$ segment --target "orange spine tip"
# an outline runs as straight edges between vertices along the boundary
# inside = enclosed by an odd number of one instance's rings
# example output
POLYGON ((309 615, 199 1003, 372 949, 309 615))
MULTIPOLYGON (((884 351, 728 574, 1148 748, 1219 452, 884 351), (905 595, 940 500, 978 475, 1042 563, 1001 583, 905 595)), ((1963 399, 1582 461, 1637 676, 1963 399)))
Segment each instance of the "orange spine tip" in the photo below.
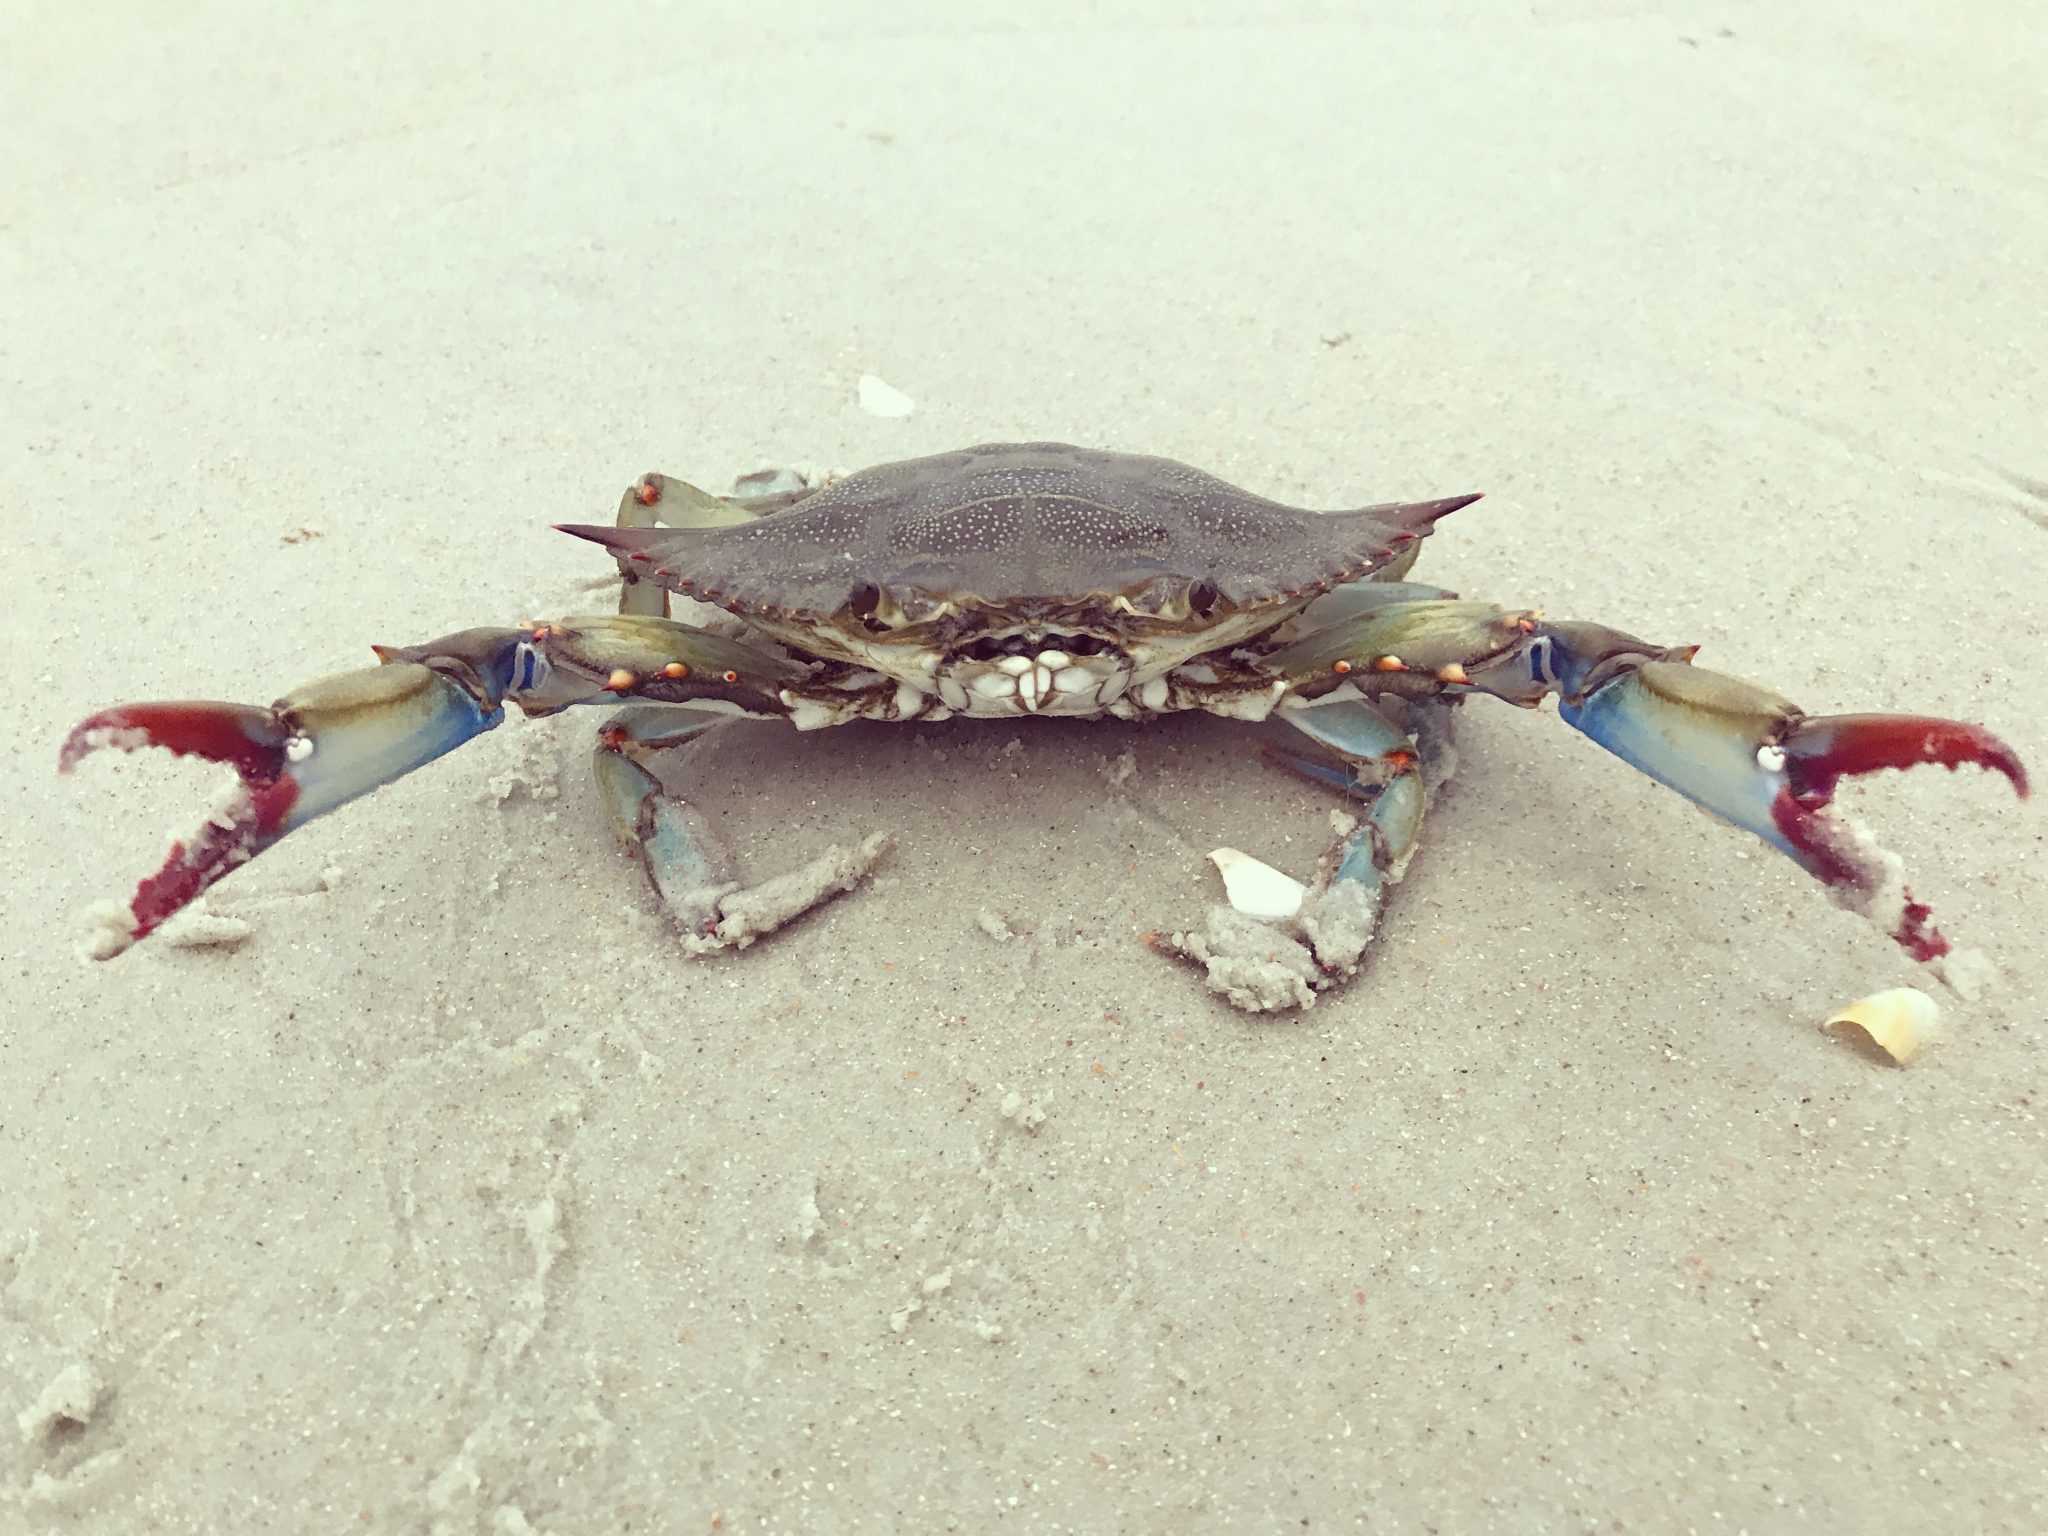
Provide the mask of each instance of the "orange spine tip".
POLYGON ((605 685, 607 691, 622 692, 631 690, 636 684, 638 680, 635 674, 628 670, 621 668, 611 672, 605 685))

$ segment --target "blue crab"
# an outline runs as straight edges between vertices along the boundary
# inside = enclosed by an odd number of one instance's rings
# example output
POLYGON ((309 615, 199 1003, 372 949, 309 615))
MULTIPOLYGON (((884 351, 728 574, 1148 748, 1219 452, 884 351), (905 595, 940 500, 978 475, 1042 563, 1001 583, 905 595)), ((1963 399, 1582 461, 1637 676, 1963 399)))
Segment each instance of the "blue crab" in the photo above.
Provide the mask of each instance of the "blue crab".
POLYGON ((873 468, 815 486, 786 471, 746 477, 724 498, 654 473, 628 490, 614 524, 561 526, 608 549, 623 573, 619 612, 465 631, 377 653, 381 665, 313 681, 266 707, 210 702, 138 703, 101 711, 79 725, 62 748, 62 770, 96 748, 154 746, 231 765, 239 792, 144 881, 102 934, 95 954, 116 954, 289 832, 497 726, 508 702, 535 716, 595 702, 619 707, 597 737, 600 798, 691 950, 744 944, 859 880, 882 851, 879 838, 752 891, 738 887, 689 802, 664 790, 658 755, 735 717, 784 719, 801 731, 861 720, 933 722, 955 715, 1148 718, 1180 710, 1286 723, 1306 740, 1274 756, 1348 796, 1358 810, 1290 924, 1301 973, 1277 992, 1244 984, 1242 918, 1218 908, 1206 929, 1165 937, 1161 946, 1203 967, 1211 985, 1245 1007, 1302 1005, 1356 971, 1385 898, 1413 855, 1450 704, 1478 693, 1530 708, 1555 693, 1562 720, 1636 768, 1783 852, 1922 961, 1940 965, 1950 948, 1890 854, 1829 805, 1840 780, 1886 767, 1979 764, 2028 792, 2017 755, 1983 728, 1933 717, 1807 714, 1773 691, 1690 664, 1696 648, 1659 646, 1604 626, 1473 601, 1405 580, 1424 537, 1473 495, 1321 513, 1282 505, 1162 458, 1039 443, 987 445, 873 468), (670 593, 725 610, 715 628, 670 619, 670 593))

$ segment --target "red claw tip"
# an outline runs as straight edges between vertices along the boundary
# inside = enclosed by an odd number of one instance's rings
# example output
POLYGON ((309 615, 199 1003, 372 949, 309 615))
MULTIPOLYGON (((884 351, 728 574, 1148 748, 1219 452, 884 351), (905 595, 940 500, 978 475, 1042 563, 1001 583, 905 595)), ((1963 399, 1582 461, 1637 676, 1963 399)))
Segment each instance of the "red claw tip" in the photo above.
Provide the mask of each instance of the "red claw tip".
POLYGON ((298 796, 300 786, 287 776, 269 784, 253 785, 227 822, 209 821, 187 842, 174 843, 160 870, 139 882, 129 907, 135 922, 131 937, 144 938, 213 884, 275 841, 298 796))
POLYGON ((103 711, 80 723, 67 738, 60 752, 59 772, 68 772, 83 757, 108 746, 129 752, 143 746, 157 746, 180 756, 191 755, 233 766, 245 783, 253 785, 272 783, 284 771, 286 732, 273 711, 253 706, 197 701, 126 705, 103 711))
POLYGON ((300 794, 300 784, 288 773, 287 731, 274 711, 245 705, 192 701, 121 706, 92 716, 72 730, 60 753, 60 771, 69 771, 83 756, 108 747, 131 751, 148 745, 232 766, 242 781, 243 790, 188 839, 174 844, 159 871, 139 882, 129 905, 132 940, 148 935, 213 883, 277 840, 300 794))
POLYGON ((1826 803, 1839 780, 1885 769, 1905 769, 1929 763, 1953 769, 1970 764, 2003 774, 2022 799, 2030 793, 2028 776, 2016 753, 2000 739, 1980 727, 1937 717, 1868 714, 1819 717, 1804 721, 1784 744, 1794 770, 1794 793, 1808 803, 1826 803))
POLYGON ((2022 798, 2030 792, 2026 771, 2011 747, 1980 727, 1940 718, 1870 714, 1821 717, 1804 721, 1781 743, 1786 756, 1786 779, 1771 808, 1774 822, 1798 862, 1825 883, 1853 896, 1847 903, 1876 920, 1916 961, 1936 961, 1950 952, 1949 940, 1933 925, 1931 909, 1897 879, 1896 862, 1874 853, 1854 828, 1836 820, 1825 810, 1842 778, 1933 763, 1953 770, 1968 763, 2003 774, 2022 798))

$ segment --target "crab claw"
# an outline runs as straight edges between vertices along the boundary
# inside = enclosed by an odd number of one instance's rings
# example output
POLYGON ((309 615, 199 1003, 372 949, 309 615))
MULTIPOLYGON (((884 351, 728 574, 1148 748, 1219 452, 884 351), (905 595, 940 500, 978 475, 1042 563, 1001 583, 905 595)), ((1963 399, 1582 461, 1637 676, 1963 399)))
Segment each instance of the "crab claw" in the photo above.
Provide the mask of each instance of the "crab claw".
MULTIPOLYGON (((1840 780, 1882 770, 1935 764, 1954 769, 1969 763, 2004 775, 2022 799, 2030 793, 2026 771, 2011 747, 1980 727, 1936 717, 1860 714, 1809 718, 1801 722, 1777 746, 1784 759, 1784 782, 1770 804, 1777 837, 1771 840, 1810 873, 1837 891, 1837 899, 1890 927, 1891 936, 1919 962, 1933 962, 1950 952, 1950 942, 1932 925, 1929 905, 1915 900, 1903 881, 1897 857, 1887 854, 1854 822, 1826 811, 1840 780)), ((1759 750, 1759 761, 1768 760, 1769 746, 1759 750)))
POLYGON ((1840 780, 1888 768, 1976 765, 2003 774, 2022 798, 2030 790, 2024 767, 2009 746, 1982 728, 1938 718, 1882 715, 1806 716, 1786 699, 1740 679, 1673 661, 1651 661, 1623 672, 1578 699, 1567 693, 1560 703, 1560 716, 1616 755, 1725 820, 1759 835, 1829 887, 1836 900, 1884 929, 1919 962, 1935 962, 1950 953, 1950 942, 1932 925, 1930 909, 1908 890, 1900 857, 1881 847, 1866 829, 1829 806, 1840 780))
POLYGON ((2007 744, 1981 727, 1939 717, 1869 713, 1807 718, 1784 743, 1793 795, 1803 803, 1825 804, 1841 778, 1858 776, 1883 769, 1903 769, 1934 763, 1952 769, 1968 764, 2004 774, 2022 799, 2031 791, 2025 767, 2007 744))
POLYGON ((73 730, 60 751, 60 773, 102 747, 131 751, 148 745, 229 765, 241 780, 238 787, 188 839, 174 842, 160 870, 139 882, 122 921, 94 937, 93 957, 108 959, 150 933, 217 881, 307 822, 449 751, 502 720, 502 706, 427 665, 404 661, 320 680, 288 694, 271 708, 205 701, 146 703, 116 707, 92 716, 73 730))

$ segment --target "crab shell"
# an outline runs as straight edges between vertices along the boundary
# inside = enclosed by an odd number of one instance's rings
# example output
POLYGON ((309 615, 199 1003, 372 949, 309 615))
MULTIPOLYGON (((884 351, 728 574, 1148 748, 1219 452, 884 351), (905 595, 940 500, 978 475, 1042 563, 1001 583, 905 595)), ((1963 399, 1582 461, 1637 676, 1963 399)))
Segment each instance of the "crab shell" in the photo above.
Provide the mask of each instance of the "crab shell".
POLYGON ((837 481, 770 516, 727 526, 678 528, 564 527, 613 550, 639 578, 725 609, 796 654, 872 669, 964 715, 1103 714, 1127 693, 1194 659, 1269 633, 1331 587, 1404 568, 1436 521, 1476 496, 1322 512, 1272 502, 1172 460, 1048 443, 988 445, 877 466, 837 481))

